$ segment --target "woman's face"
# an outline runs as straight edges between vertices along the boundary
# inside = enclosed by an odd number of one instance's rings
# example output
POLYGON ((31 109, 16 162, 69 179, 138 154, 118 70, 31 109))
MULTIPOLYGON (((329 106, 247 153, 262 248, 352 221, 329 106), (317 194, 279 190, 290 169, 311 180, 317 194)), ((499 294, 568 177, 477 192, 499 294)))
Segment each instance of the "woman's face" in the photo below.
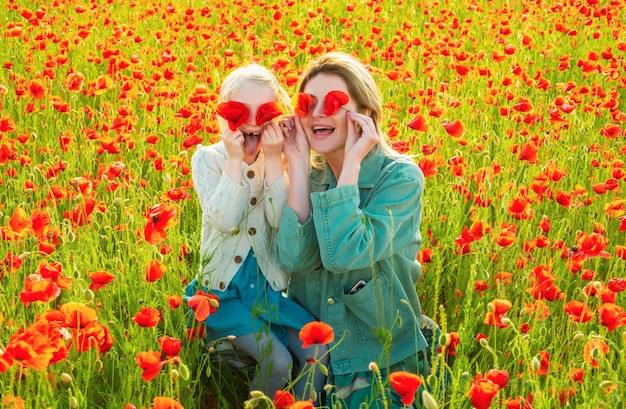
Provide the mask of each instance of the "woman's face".
POLYGON ((259 107, 268 102, 277 102, 277 98, 273 89, 266 85, 250 81, 246 81, 232 93, 229 100, 239 102, 245 105, 249 110, 249 115, 247 121, 239 129, 243 133, 244 139, 244 160, 248 163, 255 160, 261 148, 261 140, 260 142, 261 132, 263 127, 256 124, 256 116, 259 107))
POLYGON ((313 106, 308 115, 300 120, 308 140, 310 146, 313 151, 325 155, 331 155, 334 153, 343 153, 348 133, 348 123, 347 110, 356 110, 356 105, 349 94, 347 86, 343 78, 335 74, 320 73, 310 79, 306 84, 302 92, 312 95, 313 101, 313 106), (334 90, 341 91, 350 96, 349 102, 331 116, 324 115, 324 105, 326 96, 329 92, 334 90))

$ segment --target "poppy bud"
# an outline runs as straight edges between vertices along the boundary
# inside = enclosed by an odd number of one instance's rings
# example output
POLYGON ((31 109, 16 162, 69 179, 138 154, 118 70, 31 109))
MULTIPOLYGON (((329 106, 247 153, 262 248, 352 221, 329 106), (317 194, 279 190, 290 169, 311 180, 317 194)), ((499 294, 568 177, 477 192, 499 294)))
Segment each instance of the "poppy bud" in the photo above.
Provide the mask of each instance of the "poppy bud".
POLYGON ((86 289, 83 293, 83 297, 86 302, 89 303, 93 300, 95 296, 93 291, 90 289, 86 289))
POLYGON ((485 338, 481 338, 479 341, 480 345, 486 348, 489 346, 488 340, 485 338))
POLYGON ((320 371, 323 375, 327 377, 329 373, 328 370, 328 369, 325 365, 320 363, 319 367, 320 371))
POLYGON ((422 400, 423 406, 427 409, 438 409, 438 405, 434 398, 433 397, 427 390, 423 390, 422 393, 422 400))
POLYGON ((541 356, 537 355, 532 358, 531 366, 536 373, 541 367, 541 356))
POLYGON ((581 342, 584 340, 585 336, 582 332, 578 331, 575 334, 574 332, 573 340, 576 342, 581 342))
POLYGON ((177 381, 180 376, 180 374, 178 370, 174 369, 172 369, 170 373, 171 373, 172 379, 175 381, 177 381))
POLYGON ((69 404, 71 408, 77 408, 78 406, 78 401, 75 396, 74 398, 73 396, 69 398, 69 404))
POLYGON ((507 317, 503 317, 502 319, 501 317, 501 323, 506 326, 510 326, 512 325, 512 321, 507 317))
POLYGON ((495 309, 495 305, 491 302, 487 304, 487 310, 491 313, 495 313, 496 307, 495 309))
POLYGON ((250 391, 250 394, 251 398, 263 398, 265 396, 263 392, 256 390, 252 390, 254 391, 250 391))
POLYGON ((179 369, 180 375, 183 379, 184 380, 188 380, 190 375, 190 373, 189 369, 185 364, 181 363, 179 366, 179 369))
POLYGON ((69 384, 71 384, 73 380, 71 375, 67 373, 62 373, 61 375, 61 379, 64 383, 69 384))
POLYGON ((369 365, 369 370, 374 372, 378 372, 379 370, 378 366, 375 362, 371 362, 369 365))

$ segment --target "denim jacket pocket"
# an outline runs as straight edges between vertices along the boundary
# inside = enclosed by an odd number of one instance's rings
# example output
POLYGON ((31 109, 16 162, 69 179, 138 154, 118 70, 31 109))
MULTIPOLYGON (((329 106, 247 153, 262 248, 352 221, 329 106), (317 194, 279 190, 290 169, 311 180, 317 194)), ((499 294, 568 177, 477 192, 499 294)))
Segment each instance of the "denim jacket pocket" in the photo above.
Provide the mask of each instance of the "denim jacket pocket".
POLYGON ((403 291, 398 281, 390 281, 387 273, 379 270, 374 277, 361 289, 353 295, 347 294, 343 297, 345 305, 352 316, 353 328, 358 334, 359 340, 363 342, 378 340, 383 343, 391 340, 409 331, 415 331, 415 315, 408 303, 402 301, 403 291))

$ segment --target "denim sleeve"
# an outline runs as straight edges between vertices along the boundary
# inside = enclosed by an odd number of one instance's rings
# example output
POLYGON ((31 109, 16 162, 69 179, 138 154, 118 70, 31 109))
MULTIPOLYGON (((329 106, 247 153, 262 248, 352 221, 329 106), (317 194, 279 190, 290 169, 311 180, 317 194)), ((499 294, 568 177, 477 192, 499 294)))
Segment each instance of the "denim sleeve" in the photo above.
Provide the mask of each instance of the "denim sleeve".
POLYGON ((285 272, 293 274, 305 274, 314 270, 320 266, 321 262, 319 248, 315 233, 315 226, 311 218, 303 224, 299 223, 297 216, 293 210, 288 206, 286 206, 282 217, 277 239, 278 253, 278 258, 282 268, 285 272))
POLYGON ((340 187, 311 194, 313 218, 323 264, 330 271, 337 273, 366 268, 381 260, 389 258, 407 247, 421 244, 421 237, 419 229, 421 220, 422 196, 424 179, 419 167, 397 162, 383 171, 372 188, 362 189, 354 185, 340 187))

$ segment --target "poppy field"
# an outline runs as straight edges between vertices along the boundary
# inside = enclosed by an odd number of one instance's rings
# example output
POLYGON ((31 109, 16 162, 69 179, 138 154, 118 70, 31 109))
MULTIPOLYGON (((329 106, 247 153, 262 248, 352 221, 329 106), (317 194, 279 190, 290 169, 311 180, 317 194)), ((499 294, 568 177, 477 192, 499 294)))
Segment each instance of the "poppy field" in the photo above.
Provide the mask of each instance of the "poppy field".
MULTIPOLYGON (((45 2, 6 0, 0 12, 0 408, 241 408, 246 403, 245 374, 209 360, 194 315, 206 316, 219 303, 207 294, 183 302, 184 287, 198 272, 201 211, 191 181, 190 161, 197 145, 220 141, 216 113, 219 84, 233 68, 254 61, 271 69, 291 96, 295 94, 299 74, 310 59, 334 49, 355 54, 372 69, 385 103, 383 126, 395 150, 413 155, 425 175, 421 282, 417 288, 424 312, 440 325, 442 332, 434 373, 419 381, 430 388, 425 403, 430 408, 625 408, 626 386, 626 0, 473 0, 314 2, 287 0, 214 1, 52 0, 45 2)), ((414 378, 395 376, 388 387, 403 391, 414 378)), ((277 400, 275 407, 308 407, 306 403, 277 400)))

